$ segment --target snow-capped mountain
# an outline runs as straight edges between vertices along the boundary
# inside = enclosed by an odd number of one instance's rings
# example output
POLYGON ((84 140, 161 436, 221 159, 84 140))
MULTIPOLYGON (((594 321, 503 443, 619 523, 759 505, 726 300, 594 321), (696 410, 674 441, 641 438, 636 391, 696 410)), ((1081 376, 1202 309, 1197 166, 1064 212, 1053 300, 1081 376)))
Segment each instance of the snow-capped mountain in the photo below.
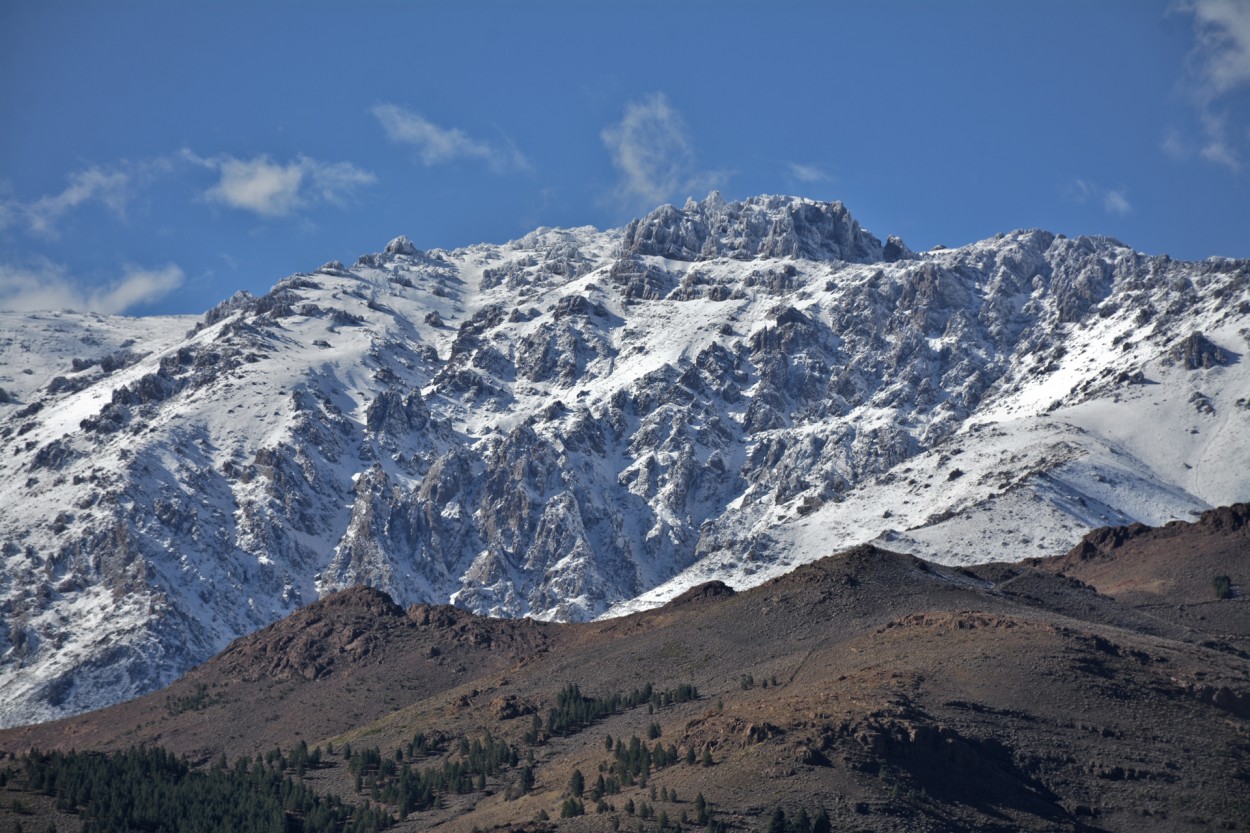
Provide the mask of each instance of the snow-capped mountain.
POLYGON ((62 716, 148 692, 246 634, 329 591, 359 582, 382 587, 403 603, 447 601, 486 614, 579 620, 655 604, 714 576, 741 588, 864 540, 951 564, 1063 553, 1091 527, 1140 521, 1155 525, 1250 496, 1250 373, 1241 357, 1250 342, 1250 261, 1180 262, 1136 252, 1116 241, 1020 230, 967 246, 919 253, 864 231, 841 204, 771 196, 728 204, 715 195, 658 210, 620 230, 541 229, 508 244, 422 252, 401 236, 379 253, 283 279, 263 298, 241 293, 198 319, 0 314, 0 611, 0 726, 62 716))

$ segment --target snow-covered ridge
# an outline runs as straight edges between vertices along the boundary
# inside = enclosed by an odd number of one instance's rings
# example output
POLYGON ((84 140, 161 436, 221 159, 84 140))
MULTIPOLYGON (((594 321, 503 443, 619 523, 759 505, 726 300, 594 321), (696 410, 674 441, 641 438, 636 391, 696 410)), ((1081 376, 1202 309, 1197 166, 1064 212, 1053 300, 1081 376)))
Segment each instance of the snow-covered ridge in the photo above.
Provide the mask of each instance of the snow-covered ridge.
POLYGON ((653 605, 713 576, 744 587, 845 546, 868 540, 949 563, 1061 553, 1091 527, 1138 520, 1154 524, 1248 497, 1250 262, 1214 259, 1192 264, 1140 254, 1115 241, 1020 230, 956 249, 920 253, 863 231, 841 204, 772 196, 727 204, 716 194, 678 209, 667 205, 620 230, 541 229, 507 244, 422 252, 400 237, 381 252, 285 279, 259 299, 241 293, 197 320, 100 318, 66 313, 1 317, 0 492, 0 722, 7 725, 69 714, 153 689, 243 635, 336 587, 368 582, 406 603, 447 601, 493 615, 581 619, 653 605))

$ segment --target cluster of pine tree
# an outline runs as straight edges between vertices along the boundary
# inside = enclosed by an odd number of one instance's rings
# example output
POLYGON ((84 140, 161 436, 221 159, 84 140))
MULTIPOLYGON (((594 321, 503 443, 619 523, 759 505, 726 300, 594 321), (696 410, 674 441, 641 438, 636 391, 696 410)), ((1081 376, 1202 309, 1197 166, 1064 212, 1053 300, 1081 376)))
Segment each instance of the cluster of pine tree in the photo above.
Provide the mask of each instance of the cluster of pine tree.
POLYGON ((645 786, 653 771, 663 769, 681 762, 693 765, 701 762, 705 765, 711 765, 710 751, 705 748, 703 756, 696 755, 693 747, 688 748, 683 756, 674 744, 664 745, 658 741, 650 747, 637 736, 631 736, 628 742, 618 738, 614 744, 609 736, 605 742, 614 756, 610 763, 600 765, 601 773, 590 790, 590 797, 597 802, 605 796, 619 793, 621 788, 636 785, 645 786))
MULTIPOLYGON (((698 793, 695 799, 692 813, 683 808, 672 814, 665 808, 660 808, 642 799, 636 803, 631 799, 626 801, 623 807, 625 814, 639 819, 638 829, 643 831, 642 821, 655 820, 657 830, 678 833, 688 830, 702 829, 708 833, 728 833, 729 827, 728 823, 714 817, 714 813, 702 793, 698 793)), ((678 803, 676 793, 661 792, 658 801, 678 803)), ((618 829, 620 825, 614 822, 613 829, 618 829)), ((657 798, 653 793, 652 800, 656 802, 657 798)))
MULTIPOLYGON (((748 690, 754 687, 757 683, 755 677, 749 673, 745 673, 740 678, 740 688, 743 690, 748 690)), ((779 685, 776 675, 774 674, 769 677, 765 677, 761 678, 763 688, 767 689, 771 686, 775 688, 779 685)))
POLYGON ((486 778, 498 776, 504 769, 516 767, 518 760, 517 752, 508 744, 488 733, 485 737, 471 741, 461 738, 458 759, 417 770, 404 757, 403 749, 397 749, 394 756, 383 756, 377 747, 354 750, 346 746, 344 753, 358 793, 368 793, 372 799, 395 806, 401 819, 414 812, 438 807, 441 796, 450 793, 462 794, 486 789, 486 778))
MULTIPOLYGON (((322 767, 322 751, 319 746, 310 751, 305 741, 301 740, 298 745, 285 754, 278 748, 273 749, 262 758, 258 757, 257 764, 262 763, 278 771, 291 772, 301 778, 305 775, 307 769, 316 769, 322 767)), ((225 762, 224 756, 219 762, 224 766, 225 762)))
POLYGON ((141 748, 113 754, 33 751, 21 761, 30 788, 55 797, 58 810, 80 814, 84 833, 127 833, 138 830, 154 833, 212 833, 226 829, 240 833, 285 833, 296 829, 309 833, 376 833, 392 825, 392 817, 378 808, 346 805, 336 796, 322 796, 286 775, 286 762, 242 759, 228 766, 224 758, 205 770, 193 770, 185 760, 159 748, 141 748))
POLYGON ((207 685, 200 682, 192 693, 176 698, 171 695, 166 696, 165 704, 167 712, 172 716, 191 711, 202 711, 216 702, 217 698, 210 696, 207 685))
POLYGON ((434 732, 428 734, 420 731, 414 735, 413 739, 407 746, 407 754, 409 758, 438 754, 446 750, 447 739, 442 733, 434 732))
MULTIPOLYGON (((418 732, 410 743, 385 756, 377 746, 354 750, 345 744, 341 754, 355 780, 356 792, 370 797, 361 807, 345 804, 338 796, 320 796, 301 781, 307 770, 325 766, 322 748, 310 749, 304 741, 285 753, 279 748, 229 764, 224 755, 212 766, 198 771, 162 748, 131 750, 122 754, 33 752, 23 760, 30 788, 56 797, 59 809, 82 815, 86 833, 141 830, 153 833, 227 830, 266 833, 371 833, 389 828, 395 819, 378 804, 396 807, 399 818, 440 806, 443 795, 486 790, 486 781, 512 768, 517 774, 508 792, 512 799, 534 788, 533 751, 527 753, 523 768, 513 747, 489 734, 477 739, 460 738, 457 759, 422 768, 413 766, 418 759, 446 752, 451 740, 445 734, 418 732)), ((574 734, 612 714, 647 704, 650 711, 699 698, 696 687, 687 683, 661 692, 650 683, 633 691, 600 698, 583 695, 577 684, 569 683, 558 694, 545 722, 537 715, 527 741, 533 745, 550 736, 574 734)), ((562 817, 584 814, 583 791, 605 812, 604 796, 618 793, 623 785, 645 784, 653 771, 682 761, 675 744, 650 746, 635 736, 628 742, 606 740, 615 761, 601 764, 599 777, 587 792, 583 781, 561 808, 562 817)), ((175 712, 204 709, 212 698, 202 685, 187 697, 167 700, 167 708, 175 712)), ((652 722, 647 736, 654 741, 662 734, 659 724, 652 722)), ((685 762, 697 763, 694 748, 685 751, 685 762)), ((701 762, 712 763, 706 749, 701 762)))
POLYGON ((613 750, 614 759, 608 771, 625 786, 630 786, 637 782, 645 784, 654 769, 662 769, 681 760, 674 744, 666 748, 658 741, 650 748, 636 736, 632 736, 628 743, 618 739, 613 750))
POLYGON ((779 806, 773 812, 768 829, 768 833, 832 833, 831 821, 824 808, 813 818, 804 807, 789 816, 779 806))
POLYGON ((618 692, 606 697, 584 696, 576 683, 568 683, 557 695, 555 707, 549 710, 545 724, 539 715, 534 715, 534 724, 525 741, 533 746, 545 737, 565 736, 577 733, 610 715, 646 704, 653 710, 671 705, 697 699, 699 695, 696 687, 691 684, 683 684, 671 689, 659 691, 649 682, 644 686, 627 693, 618 692))

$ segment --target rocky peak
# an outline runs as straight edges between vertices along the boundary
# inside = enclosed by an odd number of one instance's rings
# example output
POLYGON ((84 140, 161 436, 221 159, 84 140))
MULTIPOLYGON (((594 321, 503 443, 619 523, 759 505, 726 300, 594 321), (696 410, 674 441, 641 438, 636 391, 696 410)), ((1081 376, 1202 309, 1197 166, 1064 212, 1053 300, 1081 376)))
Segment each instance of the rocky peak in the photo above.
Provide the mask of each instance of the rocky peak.
MULTIPOLYGON (((785 196, 762 196, 728 203, 715 191, 699 203, 689 199, 681 210, 667 204, 626 226, 622 248, 626 254, 658 256, 681 261, 697 261, 728 257, 734 259, 789 258, 866 263, 883 260, 883 245, 874 235, 862 229, 841 202, 824 202, 785 196)), ((911 252, 897 237, 890 253, 896 260, 911 252)))
POLYGON ((332 674, 341 663, 352 664, 380 650, 387 640, 386 632, 406 624, 405 611, 383 591, 360 585, 333 593, 301 609, 291 616, 255 634, 240 638, 224 652, 221 659, 236 676, 243 679, 314 679, 332 674))
POLYGON ((915 259, 916 255, 904 242, 900 237, 891 235, 887 240, 882 253, 882 258, 886 263, 895 262, 902 260, 908 260, 915 259))
POLYGON ((379 617, 405 615, 405 611, 385 591, 369 586, 358 585, 333 592, 302 609, 302 613, 312 616, 339 616, 345 613, 356 614, 361 613, 379 617))
POLYGON ((385 253, 394 255, 415 256, 418 254, 418 249, 408 237, 401 235, 391 240, 387 245, 385 249, 385 253))

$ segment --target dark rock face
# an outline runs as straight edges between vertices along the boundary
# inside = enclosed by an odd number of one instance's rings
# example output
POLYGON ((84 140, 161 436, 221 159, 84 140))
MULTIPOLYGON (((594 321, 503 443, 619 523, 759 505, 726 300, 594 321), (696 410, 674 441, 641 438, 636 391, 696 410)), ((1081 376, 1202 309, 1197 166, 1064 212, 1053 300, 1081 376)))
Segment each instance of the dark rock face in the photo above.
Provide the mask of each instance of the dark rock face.
POLYGON ((1215 530, 1230 531, 1242 530, 1250 521, 1250 503, 1241 503, 1229 506, 1216 508, 1203 513, 1199 519, 1199 524, 1215 530))
POLYGON ((37 452, 31 463, 31 470, 44 469, 61 469, 77 455, 70 444, 60 440, 55 440, 42 448, 37 452))
POLYGON ((896 262, 902 260, 915 259, 915 254, 906 245, 901 238, 894 236, 890 236, 883 248, 882 258, 885 262, 890 263, 896 262))
POLYGON ((1176 345, 1169 353, 1170 358, 1190 370, 1208 369, 1229 364, 1233 358, 1227 350, 1213 343, 1200 332, 1195 332, 1176 345))
POLYGON ((1144 539, 1159 538, 1167 539, 1182 534, 1202 534, 1208 532, 1224 534, 1233 533, 1245 528, 1250 521, 1250 503, 1240 503, 1204 511, 1194 523, 1175 522, 1159 528, 1137 523, 1115 527, 1101 527, 1090 532, 1068 553, 1067 557, 1086 560, 1110 554, 1130 542, 1144 539))
POLYGON ((371 402, 366 412, 365 428, 378 435, 394 439, 425 430, 429 424, 431 416, 418 390, 405 394, 400 390, 391 386, 371 402))
POLYGON ((1135 537, 1151 531, 1152 527, 1139 523, 1135 523, 1125 526, 1100 528, 1088 533, 1074 549, 1069 554, 1082 559, 1088 559, 1117 549, 1127 541, 1135 537))
POLYGON ((669 605, 679 606, 684 604, 706 600, 723 598, 735 595, 734 589, 717 579, 691 588, 673 599, 669 605))

